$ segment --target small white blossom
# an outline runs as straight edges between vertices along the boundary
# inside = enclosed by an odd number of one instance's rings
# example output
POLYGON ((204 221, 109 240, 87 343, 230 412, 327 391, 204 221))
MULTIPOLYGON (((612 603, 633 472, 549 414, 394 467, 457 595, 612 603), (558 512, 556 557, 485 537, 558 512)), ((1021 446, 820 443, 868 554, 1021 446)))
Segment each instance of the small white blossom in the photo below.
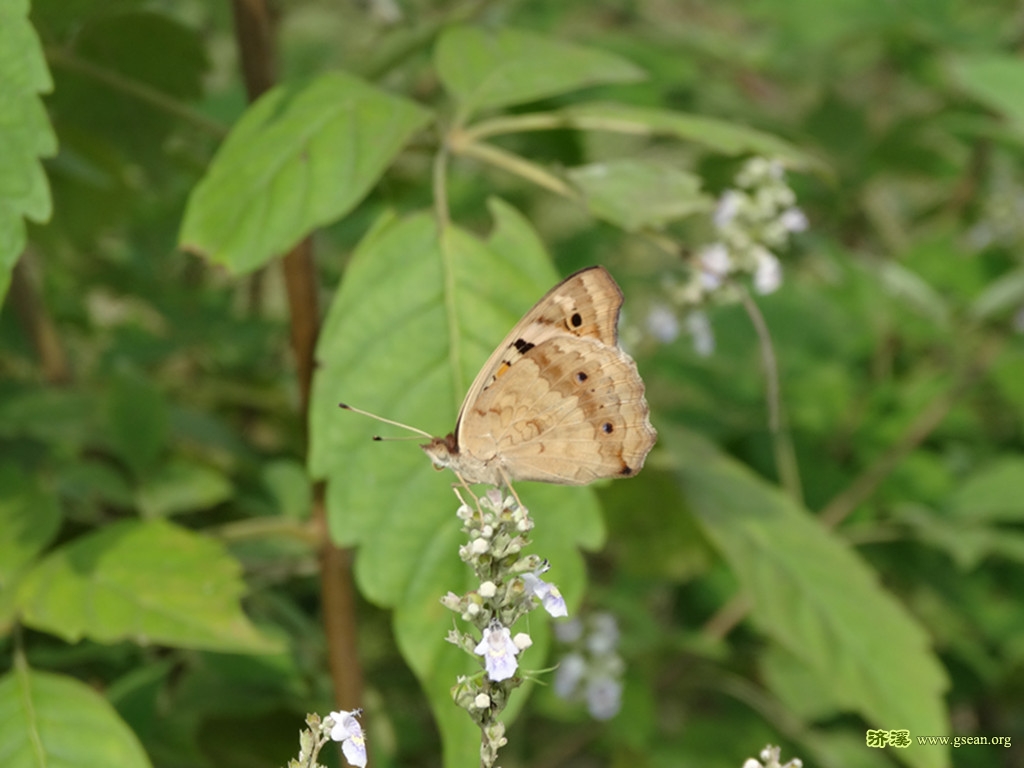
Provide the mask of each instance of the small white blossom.
POLYGON ((760 762, 753 758, 749 758, 743 763, 743 768, 802 768, 803 762, 798 758, 793 758, 783 765, 780 763, 781 747, 773 746, 769 744, 759 753, 760 762))
POLYGON ((591 631, 587 638, 586 644, 588 649, 595 655, 603 655, 613 652, 618 644, 620 634, 617 622, 610 613, 597 613, 592 616, 590 620, 591 631))
POLYGON ((496 622, 483 630, 483 638, 473 651, 484 658, 485 668, 490 680, 497 682, 513 677, 517 668, 516 656, 520 649, 512 642, 510 630, 496 622))
POLYGON ((489 707, 491 703, 490 697, 485 693, 478 693, 474 699, 474 706, 479 709, 485 709, 489 707))
POLYGON ((560 642, 568 644, 578 641, 583 636, 583 623, 577 618, 573 618, 566 621, 554 623, 555 635, 560 642))
POLYGON ((481 583, 477 590, 481 597, 488 598, 494 597, 497 592, 497 588, 493 581, 486 581, 481 583))
POLYGON ((472 553, 477 555, 486 553, 489 549, 490 545, 486 539, 482 538, 477 538, 472 541, 470 549, 472 553))
POLYGON ((517 633, 512 639, 515 646, 520 650, 524 650, 532 646, 533 642, 531 637, 526 633, 517 633))
POLYGON ((774 292, 782 283, 782 273, 781 264, 776 256, 763 247, 756 247, 755 252, 756 266, 754 276, 754 288, 760 294, 765 295, 774 292))
POLYGON ((692 337, 695 351, 702 357, 708 357, 713 353, 715 345, 714 334, 709 320, 706 314, 700 311, 692 311, 686 317, 687 330, 692 337))
POLYGON ((555 694, 564 699, 570 698, 577 689, 587 670, 587 665, 583 656, 578 653, 569 653, 561 659, 555 674, 554 686, 555 694))
POLYGON ((556 586, 541 579, 537 574, 543 572, 546 568, 536 572, 524 574, 522 578, 527 590, 539 599, 547 612, 553 617, 563 617, 568 615, 566 603, 560 592, 556 586))
POLYGON ((601 676, 589 679, 585 693, 585 697, 589 713, 597 720, 608 720, 615 716, 621 710, 622 685, 621 681, 609 677, 601 676))
POLYGON ((333 724, 330 733, 330 738, 335 741, 340 741, 342 745, 342 751, 347 761, 358 768, 365 768, 367 761, 367 752, 362 728, 356 718, 362 711, 357 709, 352 711, 344 711, 330 712, 329 716, 333 724))
POLYGON ((698 252, 698 258, 701 283, 706 290, 713 290, 719 287, 727 276, 731 265, 731 259, 728 248, 724 244, 719 242, 703 248, 698 252))
POLYGON ((721 230, 728 226, 735 218, 740 209, 744 199, 744 195, 736 190, 729 189, 724 192, 719 199, 716 209, 713 215, 713 222, 716 228, 721 230))
POLYGON ((662 343, 670 343, 678 337, 680 329, 679 322, 675 312, 664 305, 659 304, 651 308, 647 318, 647 327, 651 334, 662 343))
POLYGON ((780 221, 787 231, 792 232, 801 232, 806 230, 808 226, 808 221, 806 216, 800 208, 793 207, 783 211, 780 217, 780 221))

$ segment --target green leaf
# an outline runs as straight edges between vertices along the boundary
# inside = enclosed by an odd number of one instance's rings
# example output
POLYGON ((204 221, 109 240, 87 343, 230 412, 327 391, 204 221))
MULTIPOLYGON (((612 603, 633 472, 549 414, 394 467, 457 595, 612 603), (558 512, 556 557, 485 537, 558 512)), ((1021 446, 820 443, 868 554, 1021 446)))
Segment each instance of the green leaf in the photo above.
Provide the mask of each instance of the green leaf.
POLYGON ((255 102, 239 121, 218 152, 207 173, 190 196, 180 234, 180 245, 240 273, 254 269, 288 250, 312 230, 337 219, 352 209, 375 183, 413 133, 426 125, 431 115, 413 102, 386 92, 346 74, 337 72, 324 75, 301 87, 276 87, 255 102))
POLYGON ((26 625, 58 635, 71 643, 85 637, 105 644, 128 639, 143 644, 153 643, 245 653, 274 651, 274 644, 261 635, 243 614, 238 600, 246 592, 238 563, 214 540, 158 520, 146 522, 125 521, 82 537, 56 550, 29 572, 19 589, 18 600, 26 625))
POLYGON ((575 105, 559 111, 570 126, 592 130, 600 130, 643 135, 665 135, 703 145, 710 149, 727 155, 756 154, 783 160, 792 168, 822 171, 826 169, 822 162, 780 138, 733 122, 664 109, 637 107, 623 104, 595 102, 575 105))
POLYGON ((954 493, 950 501, 950 510, 960 520, 976 522, 1024 522, 1024 456, 1003 456, 993 463, 971 475, 954 493))
POLYGON ((913 527, 919 539, 949 554, 959 568, 967 573, 988 557, 997 556, 1024 563, 1024 535, 1012 530, 1006 530, 967 520, 950 520, 921 505, 905 503, 898 506, 895 520, 913 527))
MULTIPOLYGON (((446 591, 466 589, 468 571, 457 555, 460 538, 452 474, 438 474, 415 444, 372 442, 371 435, 398 431, 337 408, 339 400, 440 434, 453 428, 461 396, 485 359, 518 319, 558 278, 528 222, 505 203, 491 202, 496 228, 486 241, 453 227, 438 237, 435 221, 427 215, 381 221, 366 237, 351 260, 320 337, 311 411, 311 474, 328 480, 327 503, 332 536, 340 543, 359 546, 355 571, 361 590, 372 601, 395 608, 396 637, 406 657, 427 691, 444 737, 446 764, 462 764, 479 746, 479 737, 470 719, 451 704, 449 690, 457 674, 473 668, 473 661, 443 639, 454 617, 437 602, 446 591)), ((603 530, 593 490, 522 483, 516 488, 536 519, 533 551, 553 561, 550 577, 571 602, 580 599, 585 569, 576 548, 600 545, 603 530)), ((538 668, 545 666, 540 634, 522 664, 538 668)), ((531 636, 545 620, 532 617, 531 636)))
POLYGON ((697 176, 664 164, 641 160, 622 159, 582 166, 568 170, 568 176, 585 197, 588 207, 594 215, 618 225, 624 229, 633 232, 646 228, 660 228, 673 220, 701 212, 708 212, 714 208, 714 200, 700 191, 701 179, 697 176))
POLYGON ((52 90, 52 83, 40 42, 28 18, 29 0, 8 0, 0 4, 0 101, 0 306, 7 294, 14 265, 25 247, 26 237, 24 218, 43 223, 51 217, 51 200, 48 183, 39 158, 55 155, 57 147, 56 138, 39 96, 52 90))
MULTIPOLYGON (((55 90, 48 102, 55 126, 63 141, 59 173, 77 175, 113 172, 114 179, 124 173, 122 163, 128 162, 159 174, 168 167, 167 142, 182 122, 180 117, 169 118, 168 110, 199 100, 203 92, 203 77, 210 65, 199 28, 182 23, 170 14, 124 8, 122 3, 104 3, 105 11, 85 20, 63 46, 51 43, 56 50, 51 55, 54 64, 55 90)), ((107 178, 101 189, 115 180, 107 178)), ((58 194, 63 190, 55 183, 58 194)))
POLYGON ((142 514, 147 517, 162 517, 170 515, 207 509, 231 498, 234 489, 229 479, 217 469, 185 459, 174 459, 141 480, 136 492, 136 499, 142 514))
POLYGON ((951 64, 953 76, 966 91, 983 103, 1008 117, 1020 129, 1024 129, 1024 90, 1020 87, 1024 79, 1024 63, 1017 56, 1001 55, 977 55, 975 56, 961 56, 951 64))
POLYGON ((1016 311, 1024 304, 1024 269, 1018 269, 1000 276, 989 284, 972 303, 970 309, 973 316, 979 319, 987 319, 1016 311))
MULTIPOLYGON (((759 627, 789 652, 801 659, 835 694, 843 707, 857 712, 878 728, 908 728, 912 734, 936 734, 950 731, 942 693, 947 687, 946 675, 930 647, 929 637, 905 609, 878 585, 877 577, 852 550, 783 494, 696 437, 679 430, 661 430, 678 462, 680 483, 696 515, 702 521, 753 602, 753 619, 759 627)), ((928 750, 898 750, 897 758, 919 768, 938 768, 947 764, 945 749, 928 750)))
POLYGON ((638 81, 645 77, 643 70, 617 55, 514 29, 489 31, 469 26, 454 26, 442 33, 435 51, 435 64, 440 78, 446 88, 457 100, 460 113, 465 116, 481 110, 518 104, 573 91, 596 84, 638 81))
POLYGON ((169 432, 169 419, 167 403, 161 393, 151 381, 135 374, 124 373, 114 377, 108 396, 107 409, 109 444, 118 457, 130 467, 137 476, 145 475, 148 470, 156 465, 166 449, 169 432))
POLYGON ((916 272, 896 262, 887 260, 875 263, 869 273, 876 276, 884 289, 888 293, 899 302, 916 311, 942 329, 948 329, 950 325, 950 313, 946 298, 916 272))
POLYGON ((80 766, 102 766, 106 768, 146 768, 151 764, 138 739, 106 699, 89 686, 67 676, 32 670, 20 663, 0 680, 0 763, 7 768, 73 768, 80 766))
POLYGON ((306 468, 301 464, 292 460, 278 460, 267 463, 262 469, 262 483, 277 503, 277 513, 295 519, 304 519, 310 517, 312 506, 312 490, 306 468))
POLYGON ((0 466, 0 590, 9 588, 13 579, 24 566, 36 558, 55 537, 59 529, 62 517, 60 509, 52 495, 40 488, 32 478, 14 464, 0 466))

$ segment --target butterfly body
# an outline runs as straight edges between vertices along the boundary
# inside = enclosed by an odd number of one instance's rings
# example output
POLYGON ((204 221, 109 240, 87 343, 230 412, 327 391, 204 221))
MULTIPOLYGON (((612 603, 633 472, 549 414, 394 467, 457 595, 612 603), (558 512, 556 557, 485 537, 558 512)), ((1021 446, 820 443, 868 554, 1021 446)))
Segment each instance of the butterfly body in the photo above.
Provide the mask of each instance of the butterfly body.
POLYGON ((449 467, 467 483, 506 484, 517 479, 576 485, 607 477, 630 477, 640 470, 657 434, 650 423, 643 383, 632 359, 618 347, 617 324, 623 297, 616 283, 603 267, 591 267, 573 274, 550 290, 516 325, 483 366, 462 404, 455 431, 422 446, 437 467, 449 467))

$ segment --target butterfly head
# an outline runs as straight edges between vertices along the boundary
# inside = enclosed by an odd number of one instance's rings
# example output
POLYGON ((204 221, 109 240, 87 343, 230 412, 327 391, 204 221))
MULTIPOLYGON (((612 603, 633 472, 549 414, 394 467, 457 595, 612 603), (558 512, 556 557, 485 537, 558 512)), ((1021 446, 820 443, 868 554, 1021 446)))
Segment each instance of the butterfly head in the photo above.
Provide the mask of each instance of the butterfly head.
POLYGON ((459 453, 458 447, 454 433, 450 433, 444 437, 433 437, 429 443, 423 444, 420 447, 427 453, 436 469, 442 469, 451 467, 457 460, 459 453))

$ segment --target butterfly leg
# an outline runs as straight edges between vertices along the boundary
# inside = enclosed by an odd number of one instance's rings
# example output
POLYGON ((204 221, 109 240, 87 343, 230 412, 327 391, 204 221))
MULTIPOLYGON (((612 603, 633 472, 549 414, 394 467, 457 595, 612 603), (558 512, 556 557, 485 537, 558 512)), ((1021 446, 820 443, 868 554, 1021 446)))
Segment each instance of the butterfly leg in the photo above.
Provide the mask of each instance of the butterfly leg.
POLYGON ((499 466, 499 472, 504 485, 513 497, 520 509, 525 509, 525 505, 521 501, 512 485, 511 480, 503 468, 499 466))
POLYGON ((465 501, 460 492, 460 487, 465 490, 474 501, 474 506, 479 514, 481 511, 479 498, 475 495, 469 485, 462 476, 455 472, 459 482, 452 484, 452 488, 460 503, 468 505, 465 501))

